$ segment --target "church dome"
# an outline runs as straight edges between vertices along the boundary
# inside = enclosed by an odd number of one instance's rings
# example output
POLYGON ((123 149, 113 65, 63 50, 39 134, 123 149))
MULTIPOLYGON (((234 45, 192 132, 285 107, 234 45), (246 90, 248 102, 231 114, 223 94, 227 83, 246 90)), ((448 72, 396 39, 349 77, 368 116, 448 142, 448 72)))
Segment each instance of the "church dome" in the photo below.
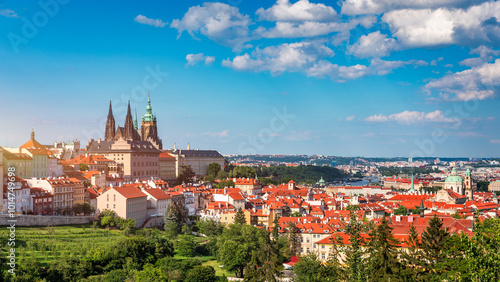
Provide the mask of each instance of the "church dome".
POLYGON ((458 176, 455 168, 453 168, 450 176, 448 176, 445 180, 445 182, 463 182, 463 179, 459 176, 458 176))

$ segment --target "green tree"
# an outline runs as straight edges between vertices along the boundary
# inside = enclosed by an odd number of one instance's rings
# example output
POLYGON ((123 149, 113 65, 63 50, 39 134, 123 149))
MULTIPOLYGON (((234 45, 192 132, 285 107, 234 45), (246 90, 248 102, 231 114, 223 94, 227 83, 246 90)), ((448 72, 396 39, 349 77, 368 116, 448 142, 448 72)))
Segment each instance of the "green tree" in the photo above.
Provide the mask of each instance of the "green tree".
POLYGON ((403 270, 404 274, 400 276, 405 277, 413 278, 413 280, 419 281, 421 277, 422 273, 422 268, 420 267, 422 264, 421 244, 420 240, 419 235, 413 222, 409 230, 408 236, 405 240, 408 247, 406 251, 401 252, 401 259, 402 263, 406 266, 403 270))
POLYGON ((265 282, 278 281, 277 278, 281 277, 281 272, 283 268, 280 258, 279 250, 277 240, 271 237, 271 233, 266 231, 266 233, 261 239, 260 248, 252 252, 252 257, 250 262, 246 269, 245 274, 245 281, 260 281, 265 282))
POLYGON ((427 228, 422 234, 421 244, 422 254, 422 268, 426 270, 427 277, 436 277, 441 275, 445 271, 445 267, 447 260, 446 250, 448 246, 448 242, 450 238, 450 234, 443 226, 442 220, 435 215, 430 220, 427 228))
POLYGON ((177 243, 177 253, 182 256, 191 257, 195 256, 195 251, 197 246, 195 242, 194 241, 192 236, 188 236, 182 235, 177 243))
POLYGON ((292 217, 302 217, 303 216, 302 213, 298 212, 295 212, 290 215, 292 217))
POLYGON ((24 258, 20 260, 19 264, 14 281, 36 281, 41 278, 41 272, 40 274, 41 265, 39 261, 35 258, 24 258))
POLYGON ((179 226, 182 221, 182 212, 181 212, 179 207, 174 203, 174 204, 167 206, 167 207, 164 214, 164 230, 168 233, 170 237, 174 237, 178 234, 179 230, 179 226))
POLYGON ((219 254, 219 260, 229 271, 234 271, 237 277, 243 277, 244 270, 248 263, 252 257, 252 253, 260 248, 260 239, 264 237, 263 230, 253 226, 249 225, 231 224, 229 228, 225 229, 217 241, 217 245, 219 254))
POLYGON ((210 219, 204 219, 196 222, 196 225, 201 233, 207 236, 216 236, 222 234, 222 233, 224 229, 224 225, 217 221, 210 219))
POLYGON ((221 170, 221 168, 220 164, 213 162, 215 163, 210 163, 207 170, 207 176, 212 176, 214 179, 217 175, 221 170))
POLYGON ((195 178, 196 174, 190 165, 181 165, 180 170, 181 171, 179 174, 178 179, 178 183, 186 183, 186 184, 195 182, 194 181, 194 176, 195 178))
POLYGON ((301 259, 293 266, 293 270, 296 276, 295 275, 294 281, 299 282, 318 282, 339 281, 340 279, 337 268, 330 262, 322 263, 319 259, 316 253, 310 253, 305 256, 301 257, 301 259))
POLYGON ((275 239, 279 238, 280 225, 279 220, 279 216, 276 215, 274 218, 273 222, 273 226, 272 235, 273 239, 275 239))
POLYGON ((82 163, 80 163, 79 167, 81 172, 82 171, 87 171, 89 170, 89 166, 86 164, 82 163))
POLYGON ((288 243, 288 245, 287 252, 284 254, 288 257, 291 257, 296 255, 298 253, 299 241, 300 234, 295 222, 288 222, 287 224, 286 231, 286 235, 288 243))
POLYGON ((401 266, 398 260, 397 248, 400 243, 391 233, 393 229, 389 225, 385 215, 378 226, 370 233, 369 244, 369 279, 375 281, 396 281, 400 276, 399 269, 400 271, 401 266))
POLYGON ((181 234, 187 235, 191 235, 192 230, 190 226, 186 223, 185 222, 182 226, 181 232, 183 233, 181 234))
POLYGON ((228 187, 232 187, 233 188, 235 187, 235 183, 231 180, 221 180, 218 185, 218 188, 221 189, 228 187))
POLYGON ((195 266, 194 268, 189 271, 185 280, 183 281, 188 282, 213 282, 217 281, 217 277, 216 277, 214 268, 211 266, 195 266))
POLYGON ((367 271, 364 257, 365 253, 362 247, 365 245, 365 241, 361 234, 363 226, 363 223, 358 221, 357 218, 358 213, 351 210, 349 214, 350 214, 350 219, 345 226, 345 233, 349 238, 350 244, 344 247, 343 253, 345 254, 345 259, 347 266, 345 270, 346 277, 348 281, 366 281, 367 271))
POLYGON ((245 215, 241 208, 239 208, 235 216, 234 221, 235 224, 242 224, 242 225, 246 224, 246 220, 245 215))
POLYGON ((408 211, 406 207, 404 206, 399 206, 398 208, 394 210, 394 215, 401 215, 405 216, 408 215, 408 211))
POLYGON ((153 282, 160 281, 168 281, 168 276, 158 268, 156 268, 151 264, 145 264, 143 270, 136 273, 135 276, 135 281, 153 282))

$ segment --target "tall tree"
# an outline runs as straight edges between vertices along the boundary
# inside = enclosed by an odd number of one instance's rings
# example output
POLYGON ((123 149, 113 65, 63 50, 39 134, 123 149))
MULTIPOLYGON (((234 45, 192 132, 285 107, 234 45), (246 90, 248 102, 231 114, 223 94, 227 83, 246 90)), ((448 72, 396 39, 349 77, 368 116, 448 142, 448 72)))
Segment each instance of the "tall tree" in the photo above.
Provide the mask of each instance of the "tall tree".
POLYGON ((239 208, 235 216, 234 221, 235 224, 243 224, 241 225, 247 224, 246 220, 245 215, 241 208, 239 208))
POLYGON ((212 176, 214 179, 221 170, 221 168, 220 164, 216 163, 210 163, 207 170, 207 176, 212 176))
POLYGON ((358 213, 352 210, 350 212, 350 218, 349 222, 345 225, 345 231, 346 235, 348 235, 350 243, 344 250, 346 264, 347 264, 346 275, 347 281, 366 281, 367 272, 364 257, 365 252, 362 247, 365 243, 365 239, 361 236, 361 232, 363 227, 363 223, 358 221, 357 218, 358 213))
POLYGON ((194 182, 194 178, 196 175, 196 174, 190 165, 181 165, 181 171, 179 174, 178 178, 178 182, 182 184, 182 183, 189 184, 187 183, 192 183, 194 182))
POLYGON ((299 237, 300 235, 297 227, 295 222, 288 222, 286 229, 286 234, 288 242, 288 246, 286 254, 286 256, 290 257, 295 256, 298 252, 299 241, 299 237))
POLYGON ((399 270, 401 266, 398 260, 397 248, 400 243, 391 233, 393 228, 389 226, 388 222, 385 216, 384 216, 378 226, 370 232, 369 245, 369 280, 378 281, 392 281, 397 280, 400 276, 399 270))
POLYGON ((281 261, 280 263, 279 254, 278 244, 275 239, 271 238, 271 233, 266 231, 266 233, 261 239, 260 248, 252 253, 252 258, 250 263, 247 267, 248 272, 245 272, 245 281, 256 281, 269 282, 278 281, 277 279, 281 276, 281 272, 283 268, 281 261))
POLYGON ((408 236, 405 240, 407 247, 407 251, 401 251, 401 259, 402 263, 406 266, 403 270, 405 273, 400 276, 407 277, 411 277, 415 280, 419 280, 421 276, 422 268, 420 267, 422 263, 421 260, 421 249, 420 251, 421 246, 420 237, 418 233, 414 224, 414 222, 410 227, 409 231, 408 236))
POLYGON ((280 227, 279 222, 279 216, 275 215, 273 222, 273 226, 272 235, 274 240, 278 240, 277 239, 279 236, 279 231, 280 227))
POLYGON ((447 258, 446 252, 447 244, 450 238, 449 231, 442 227, 444 222, 435 215, 430 220, 427 228, 422 234, 421 249, 422 247, 422 266, 426 271, 428 277, 435 277, 444 272, 447 258))

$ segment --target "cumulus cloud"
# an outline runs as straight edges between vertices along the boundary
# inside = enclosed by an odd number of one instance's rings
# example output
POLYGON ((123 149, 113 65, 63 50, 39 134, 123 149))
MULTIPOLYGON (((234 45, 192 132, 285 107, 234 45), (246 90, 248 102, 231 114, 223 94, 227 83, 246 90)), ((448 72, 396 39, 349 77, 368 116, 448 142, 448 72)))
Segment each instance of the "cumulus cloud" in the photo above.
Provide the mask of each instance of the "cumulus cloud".
POLYGON ((406 9, 389 11, 382 16, 382 21, 388 24, 393 34, 403 46, 410 47, 417 47, 455 44, 460 44, 464 45, 485 42, 498 41, 499 37, 500 27, 496 25, 486 25, 485 21, 495 18, 500 18, 500 2, 487 2, 480 5, 472 6, 467 9, 444 8, 432 9, 406 9))
POLYGON ((308 0, 300 0, 291 5, 290 0, 278 0, 276 4, 267 9, 261 8, 255 12, 259 16, 259 20, 272 21, 333 21, 337 19, 337 13, 332 7, 321 4, 310 3, 308 0))
POLYGON ((186 56, 186 60, 187 60, 186 66, 191 66, 195 65, 200 62, 204 62, 206 66, 207 65, 211 65, 215 60, 215 57, 211 56, 206 56, 202 53, 197 53, 199 54, 189 54, 186 56))
POLYGON ((19 17, 15 11, 8 9, 0 9, 0 16, 16 18, 20 18, 19 17))
POLYGON ((194 38, 197 39, 196 34, 199 33, 220 44, 231 47, 234 49, 242 49, 246 42, 250 40, 248 26, 252 23, 249 17, 240 13, 238 8, 222 3, 210 3, 206 2, 201 6, 191 6, 182 19, 176 19, 171 22, 171 27, 177 29, 180 37, 185 30, 194 38))
POLYGON ((491 49, 485 46, 480 46, 470 51, 470 54, 478 54, 479 56, 480 57, 470 58, 466 59, 458 63, 461 65, 469 66, 470 67, 474 67, 479 66, 485 63, 492 61, 494 57, 500 55, 500 51, 491 49))
POLYGON ((396 40, 392 38, 388 38, 387 35, 380 33, 380 31, 376 31, 367 35, 364 35, 359 38, 357 43, 354 44, 348 48, 348 53, 352 54, 357 57, 361 58, 374 57, 383 57, 388 56, 391 52, 397 48, 397 44, 396 40))
POLYGON ((147 17, 140 14, 134 18, 134 22, 135 21, 139 23, 148 25, 156 27, 160 27, 162 28, 168 24, 164 22, 160 19, 155 19, 147 18, 147 17))
POLYGON ((414 0, 410 1, 406 0, 344 0, 341 4, 341 10, 342 14, 352 15, 369 14, 379 14, 391 10, 410 8, 418 9, 448 7, 464 7, 489 0, 414 0))
POLYGON ((355 115, 351 115, 353 116, 348 116, 346 119, 346 121, 351 122, 349 121, 353 121, 355 117, 355 115))
POLYGON ((494 98, 500 84, 500 59, 496 59, 494 63, 486 63, 480 66, 474 67, 470 69, 450 74, 438 79, 431 81, 424 86, 424 90, 430 94, 433 91, 440 91, 440 95, 443 100, 454 101, 459 101, 482 100, 494 98))
POLYGON ((425 113, 427 112, 410 111, 406 111, 389 115, 377 114, 365 118, 365 121, 372 122, 396 122, 404 124, 416 123, 431 122, 449 123, 460 121, 456 118, 451 118, 445 117, 442 111, 436 109, 436 111, 425 113))
POLYGON ((332 33, 338 33, 347 34, 359 25, 369 29, 376 21, 376 18, 372 16, 367 16, 363 17, 358 17, 342 22, 319 22, 315 21, 295 22, 276 22, 275 26, 268 29, 261 27, 254 31, 255 36, 259 38, 292 38, 311 37, 329 34, 332 33))
POLYGON ((301 71, 308 67, 312 66, 316 62, 321 59, 328 57, 332 57, 334 54, 333 50, 329 48, 322 42, 318 41, 307 42, 288 43, 254 50, 251 55, 247 53, 243 55, 237 56, 232 59, 227 59, 222 62, 223 66, 235 69, 241 71, 268 71, 273 75, 281 74, 286 71, 291 72, 301 71))
POLYGON ((428 65, 427 63, 419 60, 401 61, 387 61, 379 59, 372 59, 368 66, 359 64, 350 66, 340 66, 325 60, 322 60, 318 62, 312 67, 306 70, 306 74, 313 77, 322 78, 326 77, 341 82, 355 79, 370 75, 385 75, 390 73, 395 69, 403 67, 407 65, 422 66, 428 65))

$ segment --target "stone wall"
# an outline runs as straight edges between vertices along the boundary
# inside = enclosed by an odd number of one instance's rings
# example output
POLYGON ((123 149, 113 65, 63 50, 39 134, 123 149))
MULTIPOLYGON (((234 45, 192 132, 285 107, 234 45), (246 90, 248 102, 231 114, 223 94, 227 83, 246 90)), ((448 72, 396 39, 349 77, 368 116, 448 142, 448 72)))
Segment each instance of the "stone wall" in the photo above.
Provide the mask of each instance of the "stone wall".
MULTIPOLYGON (((16 222, 16 226, 33 226, 66 225, 71 225, 92 223, 94 216, 52 216, 30 215, 15 215, 16 222)), ((13 223, 6 220, 11 219, 8 215, 0 215, 0 226, 7 226, 13 223)))

